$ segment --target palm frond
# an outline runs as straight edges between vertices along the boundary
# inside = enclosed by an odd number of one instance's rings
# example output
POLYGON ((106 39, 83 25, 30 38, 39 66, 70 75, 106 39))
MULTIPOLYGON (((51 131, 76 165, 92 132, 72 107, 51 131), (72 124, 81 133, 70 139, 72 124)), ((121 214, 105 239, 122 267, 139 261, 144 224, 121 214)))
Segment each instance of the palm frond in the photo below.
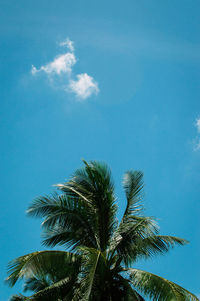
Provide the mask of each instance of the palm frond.
POLYGON ((152 235, 154 236, 149 236, 143 239, 139 238, 135 242, 132 246, 132 254, 133 258, 138 259, 142 257, 148 258, 154 256, 158 254, 162 254, 162 255, 167 252, 176 245, 178 245, 182 246, 188 243, 188 241, 184 239, 177 237, 166 235, 152 235))
POLYGON ((11 301, 24 301, 28 300, 28 297, 24 296, 20 294, 21 295, 16 295, 10 296, 12 297, 8 300, 11 301))
POLYGON ((48 196, 39 197, 34 200, 33 201, 29 207, 26 212, 28 216, 38 217, 42 218, 59 210, 61 213, 61 210, 65 208, 67 199, 61 195, 55 193, 48 196))
POLYGON ((73 286, 71 282, 69 282, 68 276, 67 278, 61 280, 42 290, 29 297, 29 299, 27 300, 34 301, 47 301, 52 300, 50 301, 64 300, 67 296, 69 297, 65 300, 72 300, 73 294, 73 286))
POLYGON ((127 204, 122 220, 123 223, 129 216, 133 215, 136 215, 141 212, 143 208, 141 204, 141 200, 143 199, 143 189, 144 185, 143 180, 143 173, 139 171, 127 171, 124 175, 123 182, 123 186, 125 191, 127 202, 127 204))
POLYGON ((8 270, 9 275, 5 281, 11 286, 12 286, 20 279, 26 278, 30 278, 39 275, 40 277, 44 275, 50 275, 52 278, 52 282, 54 281, 53 277, 57 278, 61 278, 65 275, 70 273, 70 267, 77 262, 81 260, 79 256, 69 252, 59 251, 39 251, 41 252, 36 252, 25 255, 17 258, 9 263, 8 270))
POLYGON ((112 300, 117 300, 121 292, 121 296, 121 300, 128 301, 145 301, 143 297, 134 289, 128 279, 124 278, 122 275, 118 275, 118 276, 120 283, 117 284, 117 288, 116 293, 114 290, 114 297, 112 293, 112 300), (121 288, 121 291, 120 293, 119 288, 121 288))
POLYGON ((158 231, 158 227, 154 219, 155 218, 148 217, 132 216, 129 220, 120 225, 114 235, 112 240, 110 244, 110 248, 113 252, 117 252, 118 256, 122 259, 126 266, 130 266, 136 258, 137 253, 135 248, 137 247, 136 243, 143 240, 143 239, 157 235, 158 231))
POLYGON ((101 251, 91 248, 81 247, 83 248, 79 248, 80 252, 84 255, 83 267, 82 272, 82 280, 80 283, 80 287, 83 301, 91 300, 90 299, 92 288, 97 284, 95 283, 96 277, 96 272, 99 260, 102 255, 101 251))
POLYGON ((115 214, 116 216, 116 209, 114 191, 114 186, 112 182, 111 175, 110 171, 106 164, 101 163, 94 161, 88 163, 84 161, 85 167, 76 171, 73 176, 69 182, 63 184, 59 184, 59 188, 65 193, 71 197, 80 198, 88 204, 88 209, 92 221, 92 225, 97 236, 99 242, 100 248, 105 250, 116 225, 115 214))
MULTIPOLYGON (((97 242, 95 234, 92 227, 94 218, 94 212, 91 212, 91 208, 88 208, 87 204, 80 199, 76 199, 70 198, 64 194, 62 195, 55 194, 55 195, 48 197, 41 197, 35 200, 28 210, 28 214, 34 216, 41 216, 45 219, 42 224, 45 238, 49 238, 49 242, 51 240, 51 236, 48 237, 48 232, 50 236, 52 231, 57 231, 62 228, 62 233, 65 232, 72 233, 76 232, 76 236, 78 240, 83 241, 89 247, 97 247, 98 242, 97 242), (79 231, 76 230, 79 229, 79 231)), ((75 235, 73 240, 76 245, 75 235)))
POLYGON ((72 229, 67 229, 67 228, 60 225, 56 225, 58 226, 52 228, 46 229, 43 233, 42 238, 43 236, 43 241, 42 243, 44 246, 53 247, 57 245, 63 246, 67 249, 75 251, 77 247, 85 245, 85 246, 92 247, 94 246, 97 247, 96 240, 92 240, 87 228, 81 227, 73 227, 73 232, 72 229))
MULTIPOLYGON (((43 235, 44 240, 43 240, 42 244, 45 246, 53 247, 57 245, 63 246, 67 249, 73 250, 74 251, 77 247, 82 245, 83 244, 83 240, 79 234, 79 232, 77 236, 75 231, 74 235, 73 236, 72 231, 68 231, 64 229, 61 227, 57 227, 52 229, 47 229, 43 235)), ((77 231, 78 233, 78 228, 77 231)))
POLYGON ((51 285, 51 279, 49 279, 48 275, 39 275, 39 277, 37 278, 33 276, 25 280, 24 287, 23 291, 25 292, 30 291, 37 292, 44 289, 50 285, 51 285))
POLYGON ((198 298, 196 296, 180 286, 166 279, 148 272, 136 269, 126 269, 129 273, 131 281, 134 287, 150 298, 155 301, 168 301, 172 300, 183 301, 198 301, 198 298))

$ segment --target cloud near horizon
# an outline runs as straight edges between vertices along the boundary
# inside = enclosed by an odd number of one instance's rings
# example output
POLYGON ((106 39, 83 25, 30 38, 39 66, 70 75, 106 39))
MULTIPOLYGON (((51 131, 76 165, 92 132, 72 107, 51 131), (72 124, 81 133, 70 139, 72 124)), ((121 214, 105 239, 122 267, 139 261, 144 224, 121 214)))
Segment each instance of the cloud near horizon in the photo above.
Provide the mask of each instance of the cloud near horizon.
POLYGON ((45 73, 49 76, 51 80, 56 80, 55 76, 63 79, 66 85, 60 85, 60 88, 67 92, 74 93, 77 98, 84 100, 89 97, 93 94, 98 94, 99 91, 98 84, 91 75, 90 77, 87 73, 76 74, 76 79, 73 79, 72 71, 72 67, 76 64, 77 60, 74 51, 74 42, 67 38, 67 39, 60 43, 59 46, 63 47, 67 47, 68 51, 55 57, 53 61, 46 64, 37 69, 33 64, 32 67, 31 72, 33 76, 39 73, 45 73))

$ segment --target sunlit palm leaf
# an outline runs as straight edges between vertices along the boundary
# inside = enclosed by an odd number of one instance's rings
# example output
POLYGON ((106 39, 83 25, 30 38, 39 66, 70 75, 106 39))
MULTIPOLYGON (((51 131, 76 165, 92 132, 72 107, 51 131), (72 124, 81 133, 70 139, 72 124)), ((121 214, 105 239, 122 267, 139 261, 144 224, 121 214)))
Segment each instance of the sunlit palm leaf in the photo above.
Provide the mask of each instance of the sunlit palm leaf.
POLYGON ((198 301, 198 298, 194 295, 188 291, 176 284, 166 279, 145 271, 140 270, 136 269, 128 269, 130 276, 131 281, 135 288, 151 298, 152 300, 157 301, 170 301, 174 300, 175 301, 198 301))

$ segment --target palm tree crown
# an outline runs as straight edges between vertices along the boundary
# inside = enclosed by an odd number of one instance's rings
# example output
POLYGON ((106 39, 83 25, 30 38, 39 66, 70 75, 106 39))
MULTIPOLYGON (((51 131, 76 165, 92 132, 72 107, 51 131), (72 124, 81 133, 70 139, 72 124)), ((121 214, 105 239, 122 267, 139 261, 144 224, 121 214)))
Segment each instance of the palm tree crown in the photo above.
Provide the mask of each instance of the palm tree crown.
POLYGON ((124 174, 123 185, 127 202, 123 217, 119 223, 116 217, 117 208, 113 182, 110 171, 107 165, 96 161, 92 161, 88 163, 84 161, 84 167, 76 171, 69 181, 56 185, 60 192, 49 196, 40 197, 33 201, 27 212, 29 216, 39 217, 43 219, 42 226, 45 246, 52 247, 59 245, 64 247, 67 251, 41 251, 22 256, 12 261, 9 266, 9 275, 6 281, 12 286, 20 279, 25 279, 24 291, 30 290, 35 293, 29 298, 22 295, 15 295, 9 300, 42 300, 63 301, 74 300, 91 301, 135 300, 142 301, 146 297, 155 300, 171 301, 176 300, 187 301, 199 300, 196 296, 173 282, 148 272, 133 268, 135 262, 143 258, 149 258, 155 255, 164 253, 176 245, 184 245, 187 241, 177 237, 159 234, 159 230, 154 218, 145 216, 142 205, 143 197, 143 174, 138 171, 129 171, 124 174))

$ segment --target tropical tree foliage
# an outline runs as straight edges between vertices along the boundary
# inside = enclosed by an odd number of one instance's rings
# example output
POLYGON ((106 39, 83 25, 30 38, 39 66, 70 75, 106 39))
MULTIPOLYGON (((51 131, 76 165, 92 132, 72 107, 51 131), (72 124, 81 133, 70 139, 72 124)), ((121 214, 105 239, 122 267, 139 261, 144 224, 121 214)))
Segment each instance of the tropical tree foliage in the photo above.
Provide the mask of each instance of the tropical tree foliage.
POLYGON ((20 279, 25 279, 24 291, 32 291, 30 298, 22 295, 15 295, 9 300, 28 300, 43 301, 48 300, 57 301, 80 300, 111 301, 115 300, 124 301, 134 300, 142 301, 148 298, 155 300, 170 301, 174 300, 193 301, 199 300, 196 296, 178 285, 162 277, 134 268, 134 264, 143 258, 150 258, 158 254, 164 254, 176 245, 185 245, 187 241, 177 237, 159 234, 159 228, 154 218, 145 216, 143 206, 143 174, 139 171, 129 171, 124 174, 123 185, 126 197, 126 207, 120 223, 116 218, 117 208, 113 182, 110 171, 107 165, 94 161, 88 163, 84 161, 84 167, 77 170, 67 183, 56 185, 60 192, 49 196, 40 197, 33 201, 26 213, 30 216, 42 218, 43 245, 49 247, 62 246, 67 251, 44 251, 28 254, 15 259, 9 265, 7 282, 11 287, 20 279))

